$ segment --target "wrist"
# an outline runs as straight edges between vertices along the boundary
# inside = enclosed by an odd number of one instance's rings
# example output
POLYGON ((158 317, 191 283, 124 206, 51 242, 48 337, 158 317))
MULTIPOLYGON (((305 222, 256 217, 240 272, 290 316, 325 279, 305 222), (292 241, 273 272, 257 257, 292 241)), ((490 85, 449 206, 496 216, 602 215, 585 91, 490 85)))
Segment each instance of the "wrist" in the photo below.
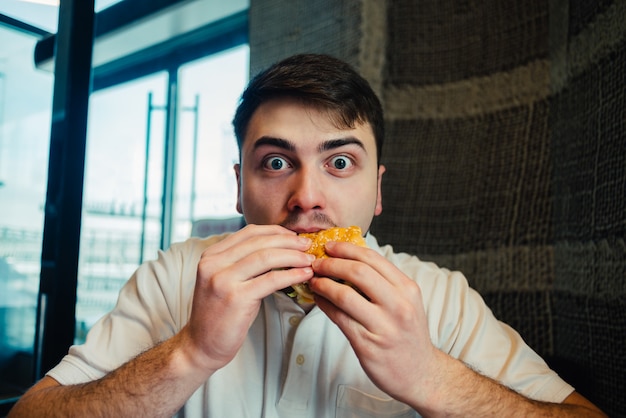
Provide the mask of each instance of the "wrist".
POLYGON ((209 378, 219 368, 214 360, 210 358, 194 343, 187 326, 186 326, 173 338, 175 346, 173 355, 173 359, 176 369, 180 370, 185 376, 198 375, 198 380, 202 382, 209 378))
POLYGON ((434 416, 445 415, 446 398, 449 398, 452 394, 451 379, 458 379, 457 373, 458 361, 450 356, 433 347, 434 353, 432 361, 429 362, 430 366, 426 383, 419 388, 420 392, 418 397, 419 401, 418 405, 413 406, 424 416, 434 416))

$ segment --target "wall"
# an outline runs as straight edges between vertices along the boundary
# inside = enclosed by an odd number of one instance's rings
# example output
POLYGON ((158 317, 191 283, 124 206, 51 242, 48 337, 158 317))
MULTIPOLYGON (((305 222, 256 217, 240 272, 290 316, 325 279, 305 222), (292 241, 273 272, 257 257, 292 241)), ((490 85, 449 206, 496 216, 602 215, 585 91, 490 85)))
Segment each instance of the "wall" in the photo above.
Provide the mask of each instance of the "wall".
POLYGON ((465 273, 471 284, 481 292, 498 317, 516 327, 524 338, 581 392, 615 417, 625 412, 626 336, 626 124, 624 85, 626 70, 626 1, 600 1, 532 0, 523 2, 428 0, 351 0, 339 2, 328 0, 252 0, 250 10, 251 73, 295 52, 325 52, 342 58, 359 68, 384 100, 388 133, 382 159, 388 170, 383 183, 383 215, 376 219, 372 229, 380 241, 465 273))

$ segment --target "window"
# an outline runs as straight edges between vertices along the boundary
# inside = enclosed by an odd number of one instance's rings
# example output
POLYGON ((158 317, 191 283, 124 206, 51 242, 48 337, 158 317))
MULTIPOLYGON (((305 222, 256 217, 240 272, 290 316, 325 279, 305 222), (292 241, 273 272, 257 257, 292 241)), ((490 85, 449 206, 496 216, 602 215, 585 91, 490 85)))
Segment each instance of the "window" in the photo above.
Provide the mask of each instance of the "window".
POLYGON ((46 197, 47 171, 53 84, 53 75, 33 69, 32 54, 37 38, 0 26, 0 402, 18 395, 25 388, 32 384, 33 370, 33 353, 43 228, 43 205, 46 197))
POLYGON ((84 341, 85 334, 95 321, 114 306, 120 288, 138 266, 145 254, 154 258, 159 247, 163 150, 165 135, 164 127, 167 80, 167 73, 161 72, 94 93, 90 96, 85 167, 85 173, 78 278, 75 339, 77 343, 84 341))
POLYGON ((248 45, 244 45, 182 66, 179 72, 180 95, 179 100, 178 149, 177 156, 174 241, 180 241, 190 236, 193 223, 200 220, 210 218, 228 218, 238 216, 236 209, 236 182, 233 166, 238 160, 238 150, 231 122, 240 96, 247 82, 248 76, 248 45))
MULTIPOLYGON (((168 73, 161 72, 93 93, 90 102, 85 173, 85 182, 77 296, 75 342, 82 342, 89 328, 105 313, 113 308, 120 289, 143 260, 154 259, 160 246, 164 179, 168 73)), ((176 162, 172 175, 175 180, 172 221, 173 227, 172 241, 181 241, 191 236, 192 221, 203 218, 228 218, 236 215, 236 186, 233 165, 239 157, 231 122, 240 95, 248 79, 248 45, 242 45, 181 66, 175 79, 179 91, 176 124, 175 148, 176 162)))
MULTIPOLYGON (((238 156, 230 122, 239 96, 247 80, 248 60, 246 2, 239 0, 217 11, 217 21, 205 22, 195 19, 188 34, 176 34, 171 40, 94 69, 94 92, 90 95, 77 292, 77 299, 62 302, 76 305, 75 342, 80 342, 94 322, 113 307, 120 288, 143 260, 155 258, 157 249, 190 236, 192 222, 200 218, 229 217, 235 214, 236 187, 232 166, 238 156), (167 148, 174 143, 174 164, 168 165, 167 148), (173 232, 166 242, 162 238, 167 225, 173 232), (167 130, 172 120, 177 129, 167 130), (175 186, 167 192, 167 182, 175 186), (237 12, 224 16, 225 10, 237 12)), ((35 376, 35 336, 48 165, 54 75, 34 68, 33 59, 38 37, 46 34, 44 29, 28 34, 0 26, 0 417, 8 410, 8 406, 32 383, 35 376)), ((118 7, 106 15, 111 18, 129 15, 118 7)), ((190 2, 171 0, 185 11, 190 2)), ((198 3, 208 11, 217 5, 198 3)), ((210 15, 196 14, 210 21, 210 15)), ((152 3, 142 3, 148 10, 152 3)))

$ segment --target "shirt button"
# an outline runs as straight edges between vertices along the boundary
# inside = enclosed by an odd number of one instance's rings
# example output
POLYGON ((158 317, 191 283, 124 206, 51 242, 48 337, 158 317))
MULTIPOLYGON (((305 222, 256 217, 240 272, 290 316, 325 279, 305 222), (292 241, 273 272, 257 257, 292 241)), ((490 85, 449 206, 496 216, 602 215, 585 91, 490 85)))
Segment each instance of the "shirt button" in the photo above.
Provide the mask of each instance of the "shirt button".
POLYGON ((299 324, 300 320, 300 318, 298 316, 294 315, 289 318, 289 323, 291 326, 295 326, 299 324))
POLYGON ((305 360, 305 359, 304 355, 300 354, 296 357, 296 362, 299 366, 300 365, 304 364, 305 360))

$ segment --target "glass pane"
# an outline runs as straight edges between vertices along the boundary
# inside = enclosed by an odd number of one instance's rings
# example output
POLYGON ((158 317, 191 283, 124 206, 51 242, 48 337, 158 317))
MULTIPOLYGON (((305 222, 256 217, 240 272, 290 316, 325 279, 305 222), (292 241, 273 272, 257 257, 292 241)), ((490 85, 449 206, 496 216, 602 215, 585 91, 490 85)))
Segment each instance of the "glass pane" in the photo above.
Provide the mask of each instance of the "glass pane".
POLYGON ((32 384, 33 351, 35 328, 35 315, 39 286, 40 264, 44 217, 43 208, 46 192, 53 84, 53 74, 34 70, 33 51, 36 42, 35 38, 0 27, 0 401, 16 395, 32 384))
MULTIPOLYGON (((53 33, 57 31, 58 18, 59 0, 0 0, 0 13, 4 14, 18 20, 53 33)), ((98 12, 115 4, 123 0, 96 0, 94 6, 94 10, 98 12)))
POLYGON ((185 65, 179 70, 179 115, 178 122, 176 183, 173 240, 180 241, 190 237, 193 222, 209 218, 226 218, 238 216, 236 209, 236 184, 233 166, 238 160, 238 150, 231 123, 240 96, 248 80, 248 71, 249 49, 248 45, 241 46, 185 65))
POLYGON ((91 94, 90 98, 85 171, 85 188, 84 192, 78 280, 76 315, 77 327, 75 339, 77 343, 84 341, 85 334, 97 319, 114 307, 120 287, 127 281, 144 257, 155 258, 159 247, 161 228, 160 223, 167 74, 161 73, 91 94))

